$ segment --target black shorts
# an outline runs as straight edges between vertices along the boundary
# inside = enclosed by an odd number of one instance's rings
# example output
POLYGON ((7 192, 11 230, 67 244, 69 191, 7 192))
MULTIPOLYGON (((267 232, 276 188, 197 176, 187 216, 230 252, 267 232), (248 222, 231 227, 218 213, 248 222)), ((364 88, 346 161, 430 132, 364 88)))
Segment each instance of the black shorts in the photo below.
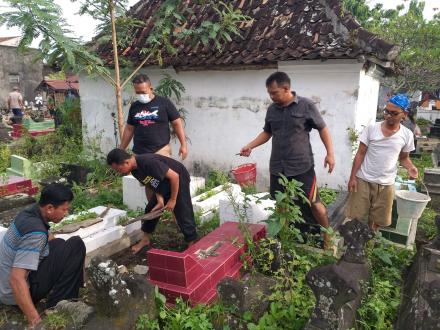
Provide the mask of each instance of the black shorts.
MULTIPOLYGON (((299 175, 287 177, 288 181, 293 179, 302 183, 301 189, 303 190, 308 200, 311 204, 315 203, 320 202, 319 191, 318 191, 316 175, 313 167, 306 172, 299 175)), ((273 198, 275 198, 275 192, 278 191, 284 192, 284 188, 279 182, 280 176, 275 175, 271 174, 270 179, 270 193, 273 198)))
MULTIPOLYGON (((318 203, 320 202, 319 192, 318 189, 316 175, 313 167, 306 172, 299 175, 286 177, 289 181, 293 179, 302 183, 301 189, 303 190, 308 202, 304 202, 303 200, 296 200, 293 202, 300 207, 302 215, 306 223, 311 224, 317 224, 317 222, 313 216, 311 209, 311 204, 318 203)), ((276 191, 284 192, 284 188, 279 182, 280 176, 275 175, 271 174, 270 179, 270 192, 271 196, 275 199, 275 195, 276 191)))

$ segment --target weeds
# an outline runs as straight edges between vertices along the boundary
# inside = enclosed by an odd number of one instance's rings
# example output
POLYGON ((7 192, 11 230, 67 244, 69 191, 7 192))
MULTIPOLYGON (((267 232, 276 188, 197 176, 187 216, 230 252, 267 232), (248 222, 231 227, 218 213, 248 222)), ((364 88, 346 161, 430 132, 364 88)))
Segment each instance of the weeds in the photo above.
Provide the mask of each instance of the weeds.
POLYGON ((374 241, 374 244, 369 244, 367 251, 368 257, 371 264, 373 273, 370 283, 366 284, 364 289, 365 293, 363 297, 361 305, 358 311, 358 325, 363 329, 369 330, 378 329, 393 329, 393 325, 397 315, 401 294, 401 286, 403 285, 402 274, 402 270, 408 266, 413 256, 412 252, 406 249, 401 249, 381 238, 374 241))

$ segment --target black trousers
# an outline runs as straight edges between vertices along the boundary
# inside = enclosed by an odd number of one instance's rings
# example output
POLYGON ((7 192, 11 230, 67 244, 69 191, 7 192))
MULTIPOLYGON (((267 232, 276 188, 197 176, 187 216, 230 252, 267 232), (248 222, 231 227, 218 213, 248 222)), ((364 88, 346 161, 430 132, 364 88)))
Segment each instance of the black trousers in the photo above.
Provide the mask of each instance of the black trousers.
MULTIPOLYGON (((190 192, 190 179, 181 175, 179 178, 179 190, 174 210, 174 214, 179 228, 183 234, 186 242, 190 242, 197 239, 197 234, 195 221, 190 192)), ((157 218, 152 220, 144 221, 142 225, 142 231, 149 233, 153 233, 160 218, 157 218)), ((154 193, 151 201, 149 201, 145 209, 145 213, 150 212, 156 205, 158 202, 154 193)), ((165 205, 170 198, 170 194, 165 194, 164 199, 165 205)))
MULTIPOLYGON (((286 177, 289 181, 293 179, 302 183, 301 189, 303 190, 305 195, 309 202, 308 204, 302 200, 294 200, 294 203, 299 206, 303 217, 306 223, 301 223, 296 225, 297 228, 301 230, 301 232, 311 232, 313 233, 320 232, 319 226, 312 213, 311 208, 311 204, 320 202, 319 193, 318 188, 316 182, 316 175, 313 167, 306 172, 296 176, 286 177)), ((271 174, 270 179, 270 194, 274 200, 275 198, 276 191, 284 192, 285 188, 279 183, 280 176, 275 175, 271 174)))
POLYGON ((54 307, 60 300, 78 298, 79 293, 79 289, 83 284, 83 272, 86 249, 84 243, 80 237, 75 236, 66 241, 58 238, 49 241, 49 256, 43 259, 40 263, 37 271, 32 271, 29 275, 30 291, 33 302, 37 303, 42 299, 47 297, 47 301, 46 308, 54 307))

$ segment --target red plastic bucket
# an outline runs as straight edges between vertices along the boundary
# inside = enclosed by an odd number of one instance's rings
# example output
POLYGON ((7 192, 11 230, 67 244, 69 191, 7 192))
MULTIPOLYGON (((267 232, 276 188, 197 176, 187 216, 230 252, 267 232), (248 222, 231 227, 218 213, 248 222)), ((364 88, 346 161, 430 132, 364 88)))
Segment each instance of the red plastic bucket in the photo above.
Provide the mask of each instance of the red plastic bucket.
POLYGON ((256 183, 256 163, 247 163, 242 165, 241 165, 232 169, 231 171, 235 178, 238 184, 242 187, 246 186, 255 185, 256 183))

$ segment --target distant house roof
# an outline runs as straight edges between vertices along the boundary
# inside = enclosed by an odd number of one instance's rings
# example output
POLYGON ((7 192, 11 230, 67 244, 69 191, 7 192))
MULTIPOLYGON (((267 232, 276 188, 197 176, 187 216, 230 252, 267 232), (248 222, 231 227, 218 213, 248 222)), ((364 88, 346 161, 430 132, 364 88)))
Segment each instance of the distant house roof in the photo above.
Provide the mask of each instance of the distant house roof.
MULTIPOLYGON (((178 56, 164 55, 164 66, 190 67, 244 65, 259 65, 291 60, 308 59, 357 59, 362 56, 387 68, 391 68, 399 50, 397 46, 390 44, 364 29, 353 19, 352 15, 343 11, 339 0, 231 0, 226 3, 232 3, 235 8, 240 8, 244 14, 250 17, 250 21, 241 25, 241 37, 234 37, 232 41, 223 45, 220 52, 212 45, 184 45, 175 40, 174 44, 178 49, 178 56)), ((133 32, 133 43, 120 52, 129 57, 135 62, 140 63, 146 56, 140 53, 154 24, 154 16, 163 0, 141 0, 129 10, 129 15, 146 23, 144 27, 138 28, 133 32)), ((194 13, 190 20, 189 25, 199 24, 203 20, 217 20, 217 13, 208 6, 190 4, 194 13)), ((111 44, 106 44, 99 47, 99 53, 109 64, 113 63, 111 44)), ((183 6, 191 2, 184 1, 183 6)), ((152 60, 148 64, 155 64, 152 60)))
POLYGON ((10 37, 0 37, 0 45, 7 46, 18 46, 19 43, 21 38, 20 36, 14 36, 10 37))
POLYGON ((78 76, 70 76, 63 80, 56 80, 44 79, 39 85, 36 89, 38 90, 41 89, 50 89, 54 91, 61 92, 63 92, 71 90, 79 91, 79 80, 78 76))

